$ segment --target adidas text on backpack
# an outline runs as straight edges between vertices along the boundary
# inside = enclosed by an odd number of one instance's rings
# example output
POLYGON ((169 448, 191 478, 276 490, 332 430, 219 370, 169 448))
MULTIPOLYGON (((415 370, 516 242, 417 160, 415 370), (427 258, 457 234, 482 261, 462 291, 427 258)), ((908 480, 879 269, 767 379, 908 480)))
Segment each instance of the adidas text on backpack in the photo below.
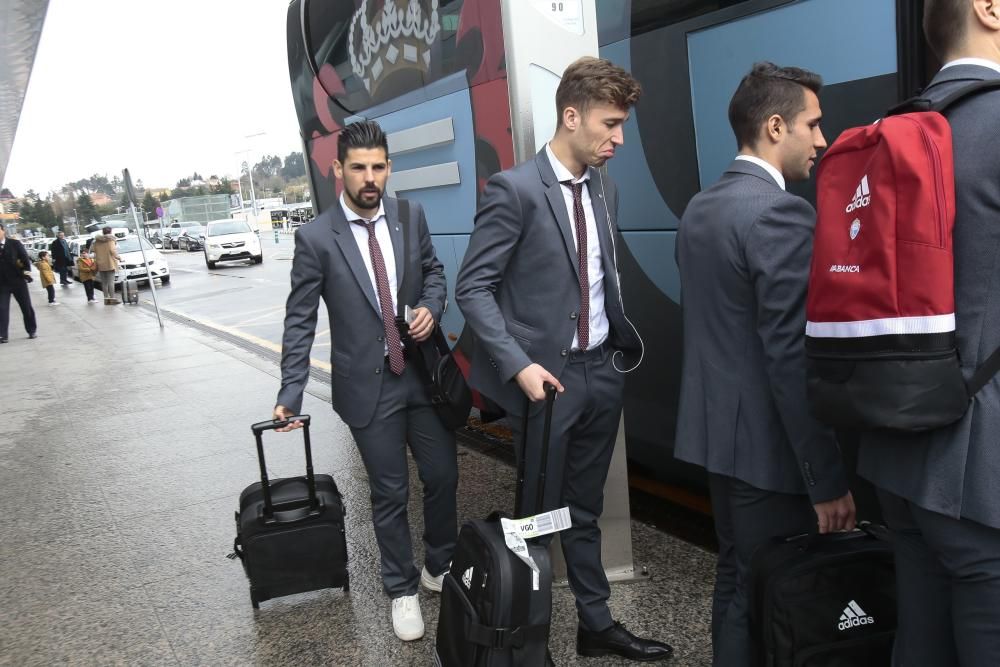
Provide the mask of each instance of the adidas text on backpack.
POLYGON ((835 427, 919 431, 940 427, 958 420, 966 412, 971 398, 1000 368, 1000 354, 994 353, 966 385, 955 345, 955 310, 952 236, 955 219, 955 192, 951 129, 942 112, 959 101, 981 91, 1000 88, 1000 81, 972 83, 935 105, 918 98, 906 102, 876 124, 844 131, 822 159, 818 171, 817 220, 807 302, 808 397, 814 416, 835 427))

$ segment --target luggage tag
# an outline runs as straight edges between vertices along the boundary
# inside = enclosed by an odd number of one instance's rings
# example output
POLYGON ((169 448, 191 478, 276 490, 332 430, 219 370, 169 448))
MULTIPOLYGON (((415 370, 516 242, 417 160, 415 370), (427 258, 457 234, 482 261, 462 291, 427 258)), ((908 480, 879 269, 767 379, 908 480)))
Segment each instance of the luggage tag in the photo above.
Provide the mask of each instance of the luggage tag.
POLYGON ((539 574, 539 569, 527 548, 526 538, 534 538, 564 530, 572 526, 568 506, 559 509, 519 519, 500 518, 506 546, 532 570, 532 588, 536 591, 540 589, 539 574))

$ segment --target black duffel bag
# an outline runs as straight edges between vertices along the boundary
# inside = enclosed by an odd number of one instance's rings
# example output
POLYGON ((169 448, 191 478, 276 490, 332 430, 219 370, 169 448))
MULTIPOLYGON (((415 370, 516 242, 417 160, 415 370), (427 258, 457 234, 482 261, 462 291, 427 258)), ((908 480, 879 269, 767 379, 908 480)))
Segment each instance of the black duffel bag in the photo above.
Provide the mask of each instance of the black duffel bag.
MULTIPOLYGON (((434 331, 428 339, 418 343, 411 338, 405 311, 406 307, 402 298, 406 284, 412 280, 411 272, 405 272, 397 297, 398 310, 396 321, 403 342, 411 361, 415 364, 430 397, 434 408, 442 422, 448 429, 455 430, 466 425, 472 406, 472 392, 452 352, 439 323, 435 323, 434 331)), ((404 237, 404 257, 409 257, 410 237, 409 229, 411 205, 409 201, 400 199, 399 203, 399 215, 404 237)))

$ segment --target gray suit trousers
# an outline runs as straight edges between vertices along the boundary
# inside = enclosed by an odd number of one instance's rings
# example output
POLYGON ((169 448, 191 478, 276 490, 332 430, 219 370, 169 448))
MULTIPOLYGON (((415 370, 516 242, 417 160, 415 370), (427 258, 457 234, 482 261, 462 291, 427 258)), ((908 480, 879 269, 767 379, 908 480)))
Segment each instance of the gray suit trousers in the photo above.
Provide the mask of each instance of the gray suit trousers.
MULTIPOLYGON (((610 596, 610 588, 601 560, 601 532, 597 522, 603 511, 604 488, 616 440, 622 407, 624 376, 612 369, 611 348, 606 344, 600 348, 583 353, 571 352, 560 380, 566 390, 556 398, 553 414, 546 482, 542 510, 547 511, 568 505, 573 527, 559 533, 570 585, 574 594, 581 624, 589 630, 602 631, 614 623, 606 602, 610 596)), ((522 514, 530 514, 535 507, 545 411, 538 411, 529 417, 527 454, 522 450, 523 436, 521 432, 523 414, 509 414, 519 455, 525 457, 525 484, 522 514)), ((550 535, 538 539, 545 545, 554 537, 550 535)))
POLYGON ((880 489, 879 496, 885 520, 893 532, 898 596, 898 626, 892 663, 897 667, 995 667, 1000 664, 1000 531, 966 519, 956 519, 924 509, 893 494, 880 489))
POLYGON ((381 392, 377 402, 374 417, 367 427, 351 429, 367 471, 371 491, 373 523, 380 554, 384 590, 390 598, 417 594, 419 573, 415 566, 407 512, 409 490, 408 443, 425 490, 423 497, 425 566, 434 577, 448 569, 457 539, 456 491, 458 474, 454 432, 446 429, 436 414, 412 361, 408 361, 403 374, 397 377, 385 365, 381 392))
POLYGON ((748 625, 750 603, 748 595, 751 559, 757 548, 775 538, 814 532, 817 528, 817 518, 807 495, 781 493, 759 489, 736 478, 710 473, 709 484, 719 548, 712 612, 713 667, 748 667, 758 664, 757 655, 758 647, 752 642, 748 625))

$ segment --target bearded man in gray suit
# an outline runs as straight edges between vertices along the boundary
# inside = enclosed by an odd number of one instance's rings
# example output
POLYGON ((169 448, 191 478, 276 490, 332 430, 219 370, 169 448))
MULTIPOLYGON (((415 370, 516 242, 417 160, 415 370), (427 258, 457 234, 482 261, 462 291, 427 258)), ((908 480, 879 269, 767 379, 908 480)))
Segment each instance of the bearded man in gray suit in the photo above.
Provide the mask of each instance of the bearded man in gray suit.
POLYGON ((729 115, 740 153, 718 182, 694 197, 683 215, 678 231, 677 258, 681 278, 684 336, 682 384, 675 449, 676 458, 707 468, 719 549, 712 614, 713 664, 717 667, 755 665, 755 652, 748 628, 749 561, 757 547, 775 537, 853 529, 855 509, 835 435, 811 417, 807 407, 804 339, 807 280, 811 261, 815 213, 808 202, 785 191, 786 180, 808 180, 818 152, 827 146, 820 127, 819 76, 801 69, 758 62, 740 84, 730 103, 729 115))
MULTIPOLYGON (((893 532, 897 574, 898 618, 894 665, 1000 666, 1000 378, 994 376, 976 395, 964 417, 952 425, 919 434, 865 433, 860 442, 859 473, 876 484, 885 520, 893 532)), ((1000 343, 1000 180, 1000 91, 995 90, 968 97, 946 112, 952 130, 956 200, 954 243, 956 339, 966 381, 1000 343)), ((993 0, 924 0, 924 30, 929 44, 944 65, 921 95, 937 101, 961 88, 981 81, 1000 80, 1000 2, 993 0)))
MULTIPOLYGON (((568 506, 573 525, 561 534, 570 585, 576 598, 578 615, 577 653, 588 656, 613 655, 644 661, 667 659, 673 650, 664 643, 638 638, 612 619, 607 603, 611 591, 601 562, 601 537, 598 521, 603 508, 603 493, 621 415, 625 372, 635 365, 642 341, 626 317, 619 286, 615 250, 617 232, 617 191, 612 181, 598 171, 623 142, 623 126, 642 89, 628 73, 603 59, 584 57, 569 65, 556 92, 558 123, 555 137, 531 160, 489 178, 456 285, 456 300, 477 338, 469 380, 476 389, 498 402, 508 413, 515 428, 520 430, 527 397, 537 403, 529 410, 528 447, 516 455, 525 457, 526 479, 535 479, 539 472, 543 385, 550 382, 561 393, 555 403, 543 510, 568 506)), ((535 486, 528 483, 523 496, 524 507, 534 507, 535 486)))
MULTIPOLYGON (((421 638, 425 632, 417 594, 418 583, 438 593, 452 557, 457 534, 456 500, 457 464, 454 433, 446 428, 437 415, 420 374, 405 357, 395 319, 400 298, 414 309, 408 332, 418 342, 428 339, 444 311, 446 288, 443 265, 437 260, 421 206, 382 196, 391 169, 386 136, 376 122, 366 121, 347 125, 338 135, 338 157, 333 170, 345 187, 339 202, 296 233, 290 292, 286 306, 282 353, 282 383, 274 413, 275 419, 285 419, 298 413, 309 372, 310 349, 314 338, 320 297, 327 306, 331 339, 332 401, 334 409, 351 430, 367 470, 371 492, 374 529, 380 552, 383 587, 392 601, 392 620, 394 633, 405 642, 421 638), (425 564, 419 575, 414 565, 407 511, 409 476, 406 447, 410 445, 423 485, 425 564), (405 225, 399 209, 411 206, 410 222, 405 225), (407 282, 404 277, 415 272, 420 278, 407 282), (399 285, 409 285, 409 292, 399 293, 399 285)), ((297 421, 282 431, 302 426, 297 421)))

